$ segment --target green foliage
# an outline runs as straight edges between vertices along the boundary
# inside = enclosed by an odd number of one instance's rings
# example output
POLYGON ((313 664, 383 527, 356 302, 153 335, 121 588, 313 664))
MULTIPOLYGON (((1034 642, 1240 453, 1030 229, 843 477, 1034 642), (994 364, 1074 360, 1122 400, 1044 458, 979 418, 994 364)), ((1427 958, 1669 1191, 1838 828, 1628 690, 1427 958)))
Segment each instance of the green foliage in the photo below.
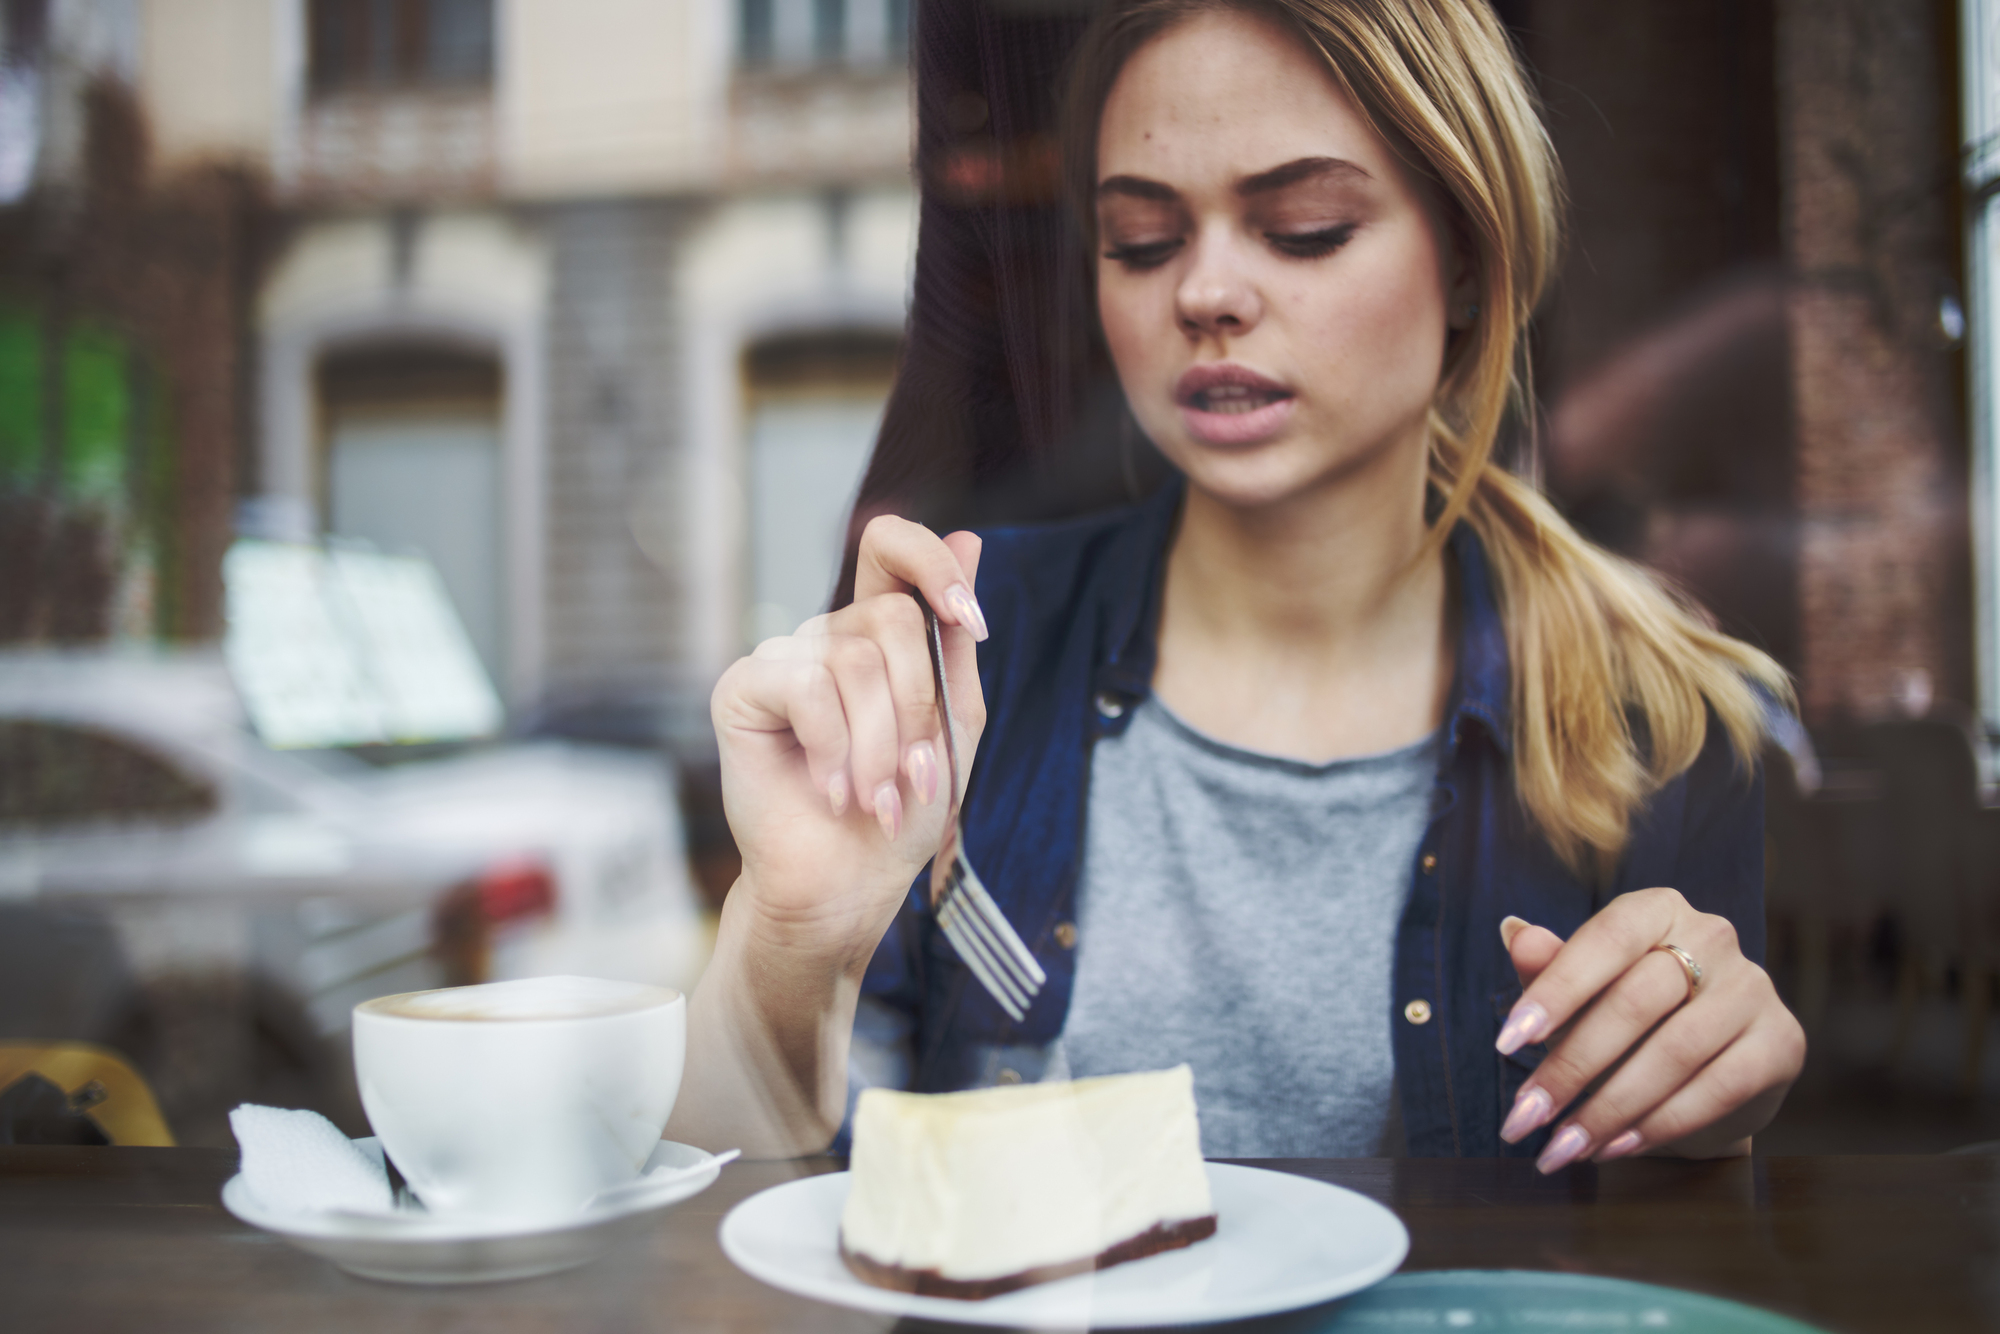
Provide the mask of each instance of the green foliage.
POLYGON ((65 498, 117 505, 126 493, 126 468, 130 434, 130 360, 127 341, 100 327, 85 326, 72 329, 66 341, 64 364, 67 437, 63 453, 62 486, 65 498))
MULTIPOLYGON (((130 342, 115 332, 93 322, 71 326, 63 342, 63 445, 57 483, 63 499, 116 507, 127 494, 127 471, 132 422, 130 342)), ((42 484, 44 468, 45 331, 33 307, 0 304, 0 486, 30 490, 42 484)))

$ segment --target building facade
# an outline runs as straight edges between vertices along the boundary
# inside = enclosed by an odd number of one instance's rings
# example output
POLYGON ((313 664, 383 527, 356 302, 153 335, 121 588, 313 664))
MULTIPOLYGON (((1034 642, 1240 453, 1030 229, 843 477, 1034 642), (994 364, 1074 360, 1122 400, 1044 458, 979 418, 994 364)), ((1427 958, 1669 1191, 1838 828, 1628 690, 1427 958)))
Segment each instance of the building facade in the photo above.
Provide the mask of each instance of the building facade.
POLYGON ((284 230, 262 271, 252 311, 254 438, 237 485, 253 528, 363 539, 431 554, 503 694, 519 715, 662 706, 669 729, 700 732, 713 677, 752 641, 820 610, 838 562, 839 523, 886 392, 907 299, 914 222, 906 10, 894 0, 397 0, 372 6, 321 0, 143 0, 136 82, 161 176, 222 160, 265 172, 284 230))

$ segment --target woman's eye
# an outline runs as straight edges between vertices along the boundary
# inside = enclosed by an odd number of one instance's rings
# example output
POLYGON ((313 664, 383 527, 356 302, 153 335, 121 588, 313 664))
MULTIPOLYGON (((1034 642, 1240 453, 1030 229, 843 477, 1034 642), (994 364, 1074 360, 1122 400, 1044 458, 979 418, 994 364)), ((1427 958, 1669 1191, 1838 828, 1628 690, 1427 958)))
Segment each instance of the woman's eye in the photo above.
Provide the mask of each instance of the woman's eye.
POLYGON ((1131 270, 1146 270, 1156 268, 1165 263, 1182 245, 1180 237, 1156 241, 1112 244, 1104 253, 1104 257, 1118 263, 1131 270))
POLYGON ((1329 254, 1338 249, 1350 239, 1356 230, 1355 224, 1349 223, 1324 229, 1300 233, 1266 233, 1267 240, 1282 253, 1299 258, 1316 258, 1329 254))

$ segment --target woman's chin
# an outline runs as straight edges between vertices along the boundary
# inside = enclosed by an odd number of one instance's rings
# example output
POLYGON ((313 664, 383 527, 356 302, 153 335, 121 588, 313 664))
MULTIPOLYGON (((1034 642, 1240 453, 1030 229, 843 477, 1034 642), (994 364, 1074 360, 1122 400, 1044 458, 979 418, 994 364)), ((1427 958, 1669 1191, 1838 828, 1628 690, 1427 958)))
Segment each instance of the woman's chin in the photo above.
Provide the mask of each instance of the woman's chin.
POLYGON ((1311 489, 1317 478, 1296 460, 1282 457, 1284 450, 1223 453, 1205 449, 1188 451, 1174 460, 1188 477, 1190 485, 1228 508, 1246 510, 1267 508, 1297 497, 1311 489))

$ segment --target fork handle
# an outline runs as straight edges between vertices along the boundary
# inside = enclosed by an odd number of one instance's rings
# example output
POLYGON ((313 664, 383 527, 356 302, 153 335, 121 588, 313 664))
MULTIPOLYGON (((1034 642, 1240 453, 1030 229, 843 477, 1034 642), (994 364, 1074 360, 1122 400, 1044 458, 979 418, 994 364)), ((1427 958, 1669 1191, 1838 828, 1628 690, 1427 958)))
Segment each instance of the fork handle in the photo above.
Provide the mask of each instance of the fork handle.
POLYGON ((959 762, 948 683, 944 661, 941 628, 937 615, 921 594, 913 592, 913 596, 923 610, 926 622, 927 640, 946 755, 947 805, 947 822, 943 840, 933 859, 929 896, 932 909, 937 907, 945 890, 948 871, 958 847, 957 811, 959 787, 959 762))

